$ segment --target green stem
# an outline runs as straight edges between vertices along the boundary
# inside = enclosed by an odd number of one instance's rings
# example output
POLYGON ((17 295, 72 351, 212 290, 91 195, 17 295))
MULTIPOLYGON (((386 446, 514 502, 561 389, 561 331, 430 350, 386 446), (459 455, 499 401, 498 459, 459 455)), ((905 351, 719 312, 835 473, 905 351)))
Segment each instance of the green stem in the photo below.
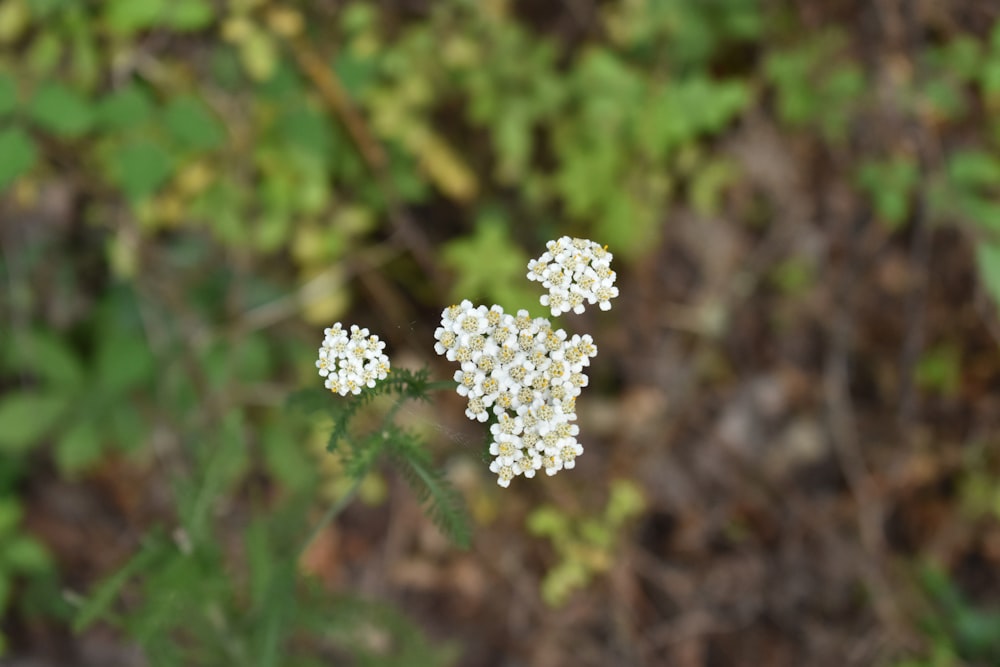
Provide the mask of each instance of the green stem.
POLYGON ((445 380, 441 381, 430 382, 425 386, 430 390, 454 390, 458 384, 453 380, 445 380))
POLYGON ((382 426, 383 430, 394 421, 396 415, 399 411, 404 403, 408 398, 402 395, 400 398, 396 400, 392 407, 383 419, 382 426))
POLYGON ((365 476, 363 475, 354 480, 351 486, 343 496, 333 505, 327 510, 298 551, 296 560, 300 559, 301 557, 320 534, 353 499, 357 493, 365 476))
MULTIPOLYGON (((353 499, 357 493, 363 480, 366 475, 360 475, 352 484, 346 493, 333 505, 328 509, 298 551, 298 558, 302 556, 319 535, 353 499)), ((407 397, 401 396, 386 415, 383 421, 383 428, 392 423, 407 397)), ((453 390, 457 384, 452 380, 430 382, 425 386, 430 390, 453 390)))

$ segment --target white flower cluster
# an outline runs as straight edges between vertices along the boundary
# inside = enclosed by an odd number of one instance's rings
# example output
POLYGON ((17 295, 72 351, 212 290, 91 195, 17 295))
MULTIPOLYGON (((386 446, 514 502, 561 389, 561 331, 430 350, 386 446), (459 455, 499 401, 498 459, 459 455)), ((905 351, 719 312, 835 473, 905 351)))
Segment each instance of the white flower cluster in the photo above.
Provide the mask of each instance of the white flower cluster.
POLYGON ((618 296, 618 288, 614 286, 616 274, 610 267, 613 256, 608 250, 593 241, 565 236, 547 243, 547 251, 540 257, 529 262, 527 276, 529 280, 540 282, 549 291, 539 299, 542 305, 550 308, 552 316, 556 317, 571 310, 578 314, 583 313, 587 304, 599 304, 600 309, 606 311, 611 308, 610 300, 618 296))
POLYGON ((494 438, 489 451, 495 458, 489 469, 498 475, 498 483, 505 488, 517 474, 531 478, 542 468, 549 475, 575 467, 575 460, 584 450, 576 439, 579 429, 573 422, 576 418, 575 400, 589 380, 583 370, 598 351, 589 335, 568 337, 564 329, 553 330, 550 322, 543 318, 531 318, 526 309, 510 316, 498 304, 488 308, 465 300, 442 311, 441 325, 435 332, 435 352, 462 365, 454 376, 459 394, 468 399, 466 414, 470 419, 487 422, 491 410, 499 419, 490 428, 494 438))
POLYGON ((386 344, 376 335, 371 335, 367 328, 361 328, 352 324, 348 333, 338 321, 331 327, 324 330, 325 338, 319 350, 319 357, 316 364, 320 376, 326 377, 325 386, 332 391, 343 396, 350 394, 360 394, 363 387, 374 387, 377 381, 385 379, 390 371, 390 359, 382 352, 386 344))

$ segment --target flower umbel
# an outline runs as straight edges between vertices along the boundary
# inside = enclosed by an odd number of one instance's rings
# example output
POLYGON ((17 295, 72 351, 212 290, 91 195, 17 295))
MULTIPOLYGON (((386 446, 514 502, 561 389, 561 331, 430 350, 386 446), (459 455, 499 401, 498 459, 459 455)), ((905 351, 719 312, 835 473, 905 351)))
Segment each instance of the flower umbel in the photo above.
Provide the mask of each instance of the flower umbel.
POLYGON ((543 466, 548 476, 572 467, 584 448, 575 439, 580 430, 575 424, 575 399, 587 382, 583 369, 598 352, 589 335, 568 337, 564 330, 553 330, 550 322, 543 318, 532 318, 525 309, 514 315, 505 313, 500 306, 475 306, 467 300, 443 310, 440 327, 435 332, 437 353, 462 364, 454 376, 459 394, 468 400, 466 416, 474 421, 487 422, 491 411, 498 420, 490 427, 493 438, 489 453, 495 457, 489 469, 497 475, 498 484, 507 487, 515 476, 533 477, 543 466))
POLYGON ((316 365, 319 375, 325 378, 325 386, 332 391, 343 396, 350 394, 360 394, 363 387, 373 388, 377 381, 386 379, 390 370, 389 357, 383 352, 385 345, 377 335, 372 335, 368 329, 353 325, 347 330, 338 322, 324 331, 325 337, 322 345, 319 349, 316 365))
MULTIPOLYGON (((519 310, 515 315, 507 314, 498 304, 488 308, 465 300, 442 311, 441 326, 435 330, 435 352, 462 366, 454 375, 459 395, 467 399, 466 417, 485 423, 495 414, 497 420, 490 428, 493 438, 489 450, 494 459, 490 466, 500 486, 507 487, 515 476, 533 477, 543 468, 548 476, 575 467, 575 459, 584 452, 577 440, 576 398, 590 381, 584 371, 598 351, 590 334, 568 336, 564 329, 553 330, 550 320, 532 317, 527 310, 519 310)), ((555 318, 565 312, 583 313, 588 302, 608 311, 619 292, 615 286, 616 274, 611 268, 612 255, 607 248, 589 240, 565 236, 547 243, 547 251, 528 263, 527 279, 539 282, 549 291, 539 299, 555 318)))
POLYGON ((618 288, 614 286, 616 274, 610 267, 613 256, 606 248, 592 241, 565 236, 547 243, 547 251, 538 258, 529 261, 527 279, 541 283, 549 292, 540 298, 541 305, 548 307, 554 317, 570 311, 579 314, 585 311, 586 304, 598 304, 601 310, 608 310, 612 307, 610 301, 618 296, 618 288))

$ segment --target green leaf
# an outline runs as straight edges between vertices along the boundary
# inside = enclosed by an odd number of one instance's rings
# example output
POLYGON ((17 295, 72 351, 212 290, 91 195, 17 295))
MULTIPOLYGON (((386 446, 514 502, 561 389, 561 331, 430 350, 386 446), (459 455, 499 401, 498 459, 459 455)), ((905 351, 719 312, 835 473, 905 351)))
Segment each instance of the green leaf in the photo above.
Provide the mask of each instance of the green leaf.
POLYGON ((737 166, 732 162, 722 157, 708 161, 691 175, 689 189, 689 196, 694 209, 703 216, 716 216, 726 189, 738 180, 740 175, 737 166))
POLYGON ((22 392, 8 395, 0 399, 0 453, 20 454, 26 451, 57 425, 59 419, 69 405, 69 397, 62 394, 34 392, 22 392))
POLYGON ((121 188, 131 201, 137 202, 153 194, 166 182, 173 172, 174 163, 169 153, 161 145, 145 139, 137 139, 116 146, 110 153, 108 160, 109 175, 112 181, 121 188))
POLYGON ((960 653, 969 659, 975 660, 977 664, 996 664, 1000 659, 1000 614, 984 612, 970 608, 966 608, 961 611, 954 620, 956 640, 960 653))
POLYGON ((144 88, 130 82, 125 86, 105 96, 99 104, 97 112, 99 122, 105 129, 118 131, 136 127, 144 123, 152 117, 154 109, 153 101, 144 88))
POLYGON ((984 64, 981 76, 981 82, 984 92, 988 95, 994 95, 1000 92, 1000 59, 991 60, 984 64))
POLYGON ((0 116, 8 114, 16 108, 18 101, 18 93, 16 81, 11 77, 4 73, 0 73, 0 116))
POLYGON ((80 471, 95 463, 100 457, 103 451, 103 439, 92 420, 84 420, 76 423, 61 436, 56 444, 55 455, 56 464, 61 472, 65 474, 72 474, 80 471))
POLYGON ((271 350, 265 337, 256 335, 245 336, 232 350, 230 363, 235 364, 234 375, 240 384, 248 385, 266 380, 272 373, 271 350))
POLYGON ((179 32, 188 32, 200 30, 209 26, 214 19, 214 13, 212 5, 204 0, 174 0, 168 6, 164 20, 166 25, 179 32))
MULTIPOLYGON (((286 423, 292 415, 283 415, 284 423, 275 423, 273 419, 259 430, 258 434, 267 471, 283 484, 286 489, 305 489, 310 488, 317 475, 315 460, 301 444, 297 431, 288 428, 286 423)), ((325 399, 329 402, 331 398, 330 392, 326 391, 325 399)))
POLYGON ((59 64, 62 56, 64 44, 54 32, 41 32, 33 41, 28 48, 23 61, 26 70, 37 79, 43 80, 51 75, 59 64))
POLYGON ((180 512, 185 528, 194 544, 211 542, 212 517, 211 512, 217 501, 240 476, 245 471, 248 464, 248 454, 245 446, 244 413, 238 409, 232 409, 223 416, 211 439, 203 443, 199 465, 202 472, 196 491, 187 498, 180 512))
POLYGON ((452 296, 456 301, 463 298, 476 299, 484 298, 513 312, 519 308, 531 308, 537 301, 529 287, 521 287, 528 259, 524 251, 513 243, 501 212, 488 210, 479 217, 474 235, 450 242, 441 250, 444 263, 457 272, 457 278, 452 291, 452 296))
POLYGON ((403 432, 396 430, 390 432, 389 437, 386 442, 390 456, 409 485, 421 501, 426 504, 426 513, 442 532, 460 548, 467 549, 471 543, 472 533, 465 507, 461 496, 440 471, 433 468, 426 452, 416 444, 403 432))
MULTIPOLYGON (((6 608, 11 596, 12 583, 10 578, 6 572, 0 569, 0 612, 3 612, 6 608)), ((0 659, 5 655, 5 638, 0 630, 0 659)))
POLYGON ((325 389, 319 388, 308 388, 296 391, 290 394, 286 400, 286 404, 289 409, 308 415, 327 414, 329 411, 336 395, 325 389))
POLYGON ((1000 23, 995 23, 991 29, 989 42, 993 56, 1000 56, 1000 23))
POLYGON ((334 68, 340 81, 349 95, 353 99, 362 99, 378 75, 377 59, 369 56, 363 56, 353 53, 349 50, 344 49, 337 52, 334 68))
POLYGON ((249 589, 250 601, 255 609, 262 609, 266 607, 269 601, 270 590, 276 571, 280 564, 276 562, 273 551, 273 544, 267 528, 267 523, 259 518, 253 518, 245 534, 245 548, 249 569, 249 589))
POLYGON ((910 198, 919 181, 919 171, 913 159, 904 157, 897 157, 890 160, 864 163, 858 172, 857 181, 861 188, 866 191, 872 199, 877 213, 890 229, 896 229, 905 221, 910 211, 910 198))
POLYGON ((139 448, 145 444, 148 431, 148 424, 142 414, 134 409, 127 410, 114 410, 110 416, 108 426, 108 432, 104 435, 117 446, 127 451, 139 448))
POLYGON ((37 152, 34 141, 23 129, 17 126, 0 130, 0 193, 4 190, 34 166, 37 160, 37 152))
POLYGON ((923 353, 917 364, 915 371, 915 378, 918 385, 923 388, 940 392, 945 395, 955 395, 959 388, 961 377, 961 359, 958 349, 948 344, 927 350, 923 353))
POLYGON ((32 16, 38 19, 43 18, 52 13, 73 6, 76 0, 27 0, 27 4, 31 10, 32 16))
POLYGON ((536 509, 529 514, 527 520, 527 529, 535 536, 546 536, 562 540, 568 540, 570 531, 567 517, 558 510, 549 506, 543 506, 536 509))
POLYGON ((222 125, 209 111, 203 102, 195 96, 186 95, 175 98, 170 102, 164 111, 163 122, 169 133, 182 148, 198 151, 205 151, 215 148, 223 143, 225 137, 222 125))
POLYGON ((79 609, 72 623, 73 630, 78 633, 83 631, 96 621, 101 618, 125 584, 134 576, 150 567, 164 553, 169 549, 162 541, 157 540, 144 546, 143 550, 129 561, 126 565, 117 571, 98 585, 89 598, 79 609))
POLYGON ((920 91, 921 100, 927 109, 943 119, 951 120, 957 118, 963 114, 968 106, 964 89, 959 88, 957 84, 951 80, 933 79, 926 82, 920 91))
POLYGON ((646 506, 646 501, 639 486, 632 482, 622 479, 612 482, 610 495, 606 511, 607 520, 613 526, 618 526, 623 522, 642 513, 646 506))
POLYGON ((105 13, 104 18, 106 26, 111 32, 121 35, 129 35, 135 32, 157 25, 166 12, 169 5, 168 0, 144 0, 140 2, 133 0, 108 0, 105 4, 105 13))
POLYGON ((93 32, 85 27, 80 26, 75 30, 71 43, 69 79, 85 90, 92 90, 97 86, 104 67, 102 60, 103 55, 98 46, 93 32))
POLYGON ((322 159, 324 166, 334 157, 331 153, 334 145, 333 133, 325 116, 316 110, 305 106, 297 106, 281 116, 277 121, 276 132, 283 141, 287 142, 289 146, 316 156, 322 159))
POLYGON ((58 136, 70 138, 79 137, 88 131, 93 123, 95 115, 92 103, 77 92, 58 82, 54 82, 42 86, 35 94, 29 106, 29 115, 42 128, 58 136))
POLYGON ((991 243, 980 242, 976 248, 976 256, 980 274, 987 292, 996 304, 1000 307, 1000 245, 991 243))
POLYGON ((4 368, 11 371, 30 374, 36 378, 64 390, 68 393, 80 386, 84 378, 84 370, 77 356, 64 339, 48 331, 37 330, 17 334, 8 348, 8 353, 3 360, 4 368))
POLYGON ((270 34, 261 30, 252 30, 240 44, 239 53, 240 59, 247 74, 254 80, 260 82, 270 79, 278 66, 280 58, 275 41, 270 34))
POLYGON ((94 374, 100 389, 112 395, 123 394, 152 379, 154 360, 145 339, 138 334, 129 335, 128 331, 106 331, 98 351, 94 374))
POLYGON ((799 256, 795 256, 778 263, 772 270, 770 278, 781 291, 790 296, 800 296, 806 288, 810 286, 815 280, 815 268, 811 261, 799 256))
POLYGON ((207 75, 217 86, 230 91, 236 90, 246 81, 235 49, 229 44, 216 45, 211 53, 207 75))
POLYGON ((0 558, 10 571, 25 574, 39 573, 49 569, 52 565, 51 559, 46 549, 36 540, 28 536, 20 535, 6 542, 0 549, 0 558))
POLYGON ((8 45, 17 41, 23 34, 25 29, 29 27, 31 20, 30 10, 24 0, 8 0, 0 4, 0 44, 8 45))
POLYGON ((954 153, 949 160, 947 167, 949 176, 954 184, 968 188, 1000 186, 1000 159, 991 154, 984 151, 972 150, 965 150, 954 153))
POLYGON ((18 526, 23 516, 23 511, 19 503, 15 500, 11 498, 0 499, 0 536, 5 538, 11 534, 18 526))
POLYGON ((937 48, 927 48, 927 55, 928 59, 935 69, 951 75, 957 75, 962 83, 968 82, 973 79, 986 58, 981 44, 974 38, 968 35, 957 34, 946 43, 937 48))

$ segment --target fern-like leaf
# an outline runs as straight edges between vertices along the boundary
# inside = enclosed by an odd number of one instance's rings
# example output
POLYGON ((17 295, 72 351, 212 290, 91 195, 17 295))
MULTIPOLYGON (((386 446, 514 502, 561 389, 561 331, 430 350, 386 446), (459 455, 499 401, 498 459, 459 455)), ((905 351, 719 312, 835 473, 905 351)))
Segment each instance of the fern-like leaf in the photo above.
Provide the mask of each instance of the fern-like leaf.
POLYGON ((427 516, 457 545, 463 549, 467 549, 471 541, 471 528, 462 497, 442 473, 434 469, 427 454, 413 437, 403 432, 400 432, 387 443, 387 450, 392 461, 418 497, 425 504, 427 516))

